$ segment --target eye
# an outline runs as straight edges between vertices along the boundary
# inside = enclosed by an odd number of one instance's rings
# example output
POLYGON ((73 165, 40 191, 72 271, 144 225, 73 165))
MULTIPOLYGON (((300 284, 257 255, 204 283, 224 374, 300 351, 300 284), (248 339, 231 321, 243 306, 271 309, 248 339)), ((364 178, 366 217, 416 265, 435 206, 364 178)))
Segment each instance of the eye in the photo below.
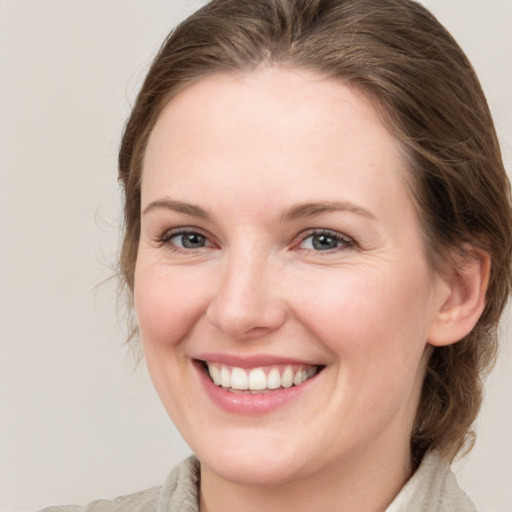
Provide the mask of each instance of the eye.
POLYGON ((182 233, 178 233, 171 236, 168 239, 169 242, 178 247, 188 249, 195 249, 205 247, 207 243, 207 240, 205 236, 199 233, 191 232, 186 232, 182 233))
POLYGON ((334 251, 345 248, 352 247, 354 244, 353 240, 347 236, 330 230, 321 230, 307 233, 302 239, 297 247, 301 249, 316 251, 321 251, 325 252, 330 251, 334 251))
POLYGON ((208 236, 192 228, 189 229, 185 228, 176 229, 167 231, 160 236, 156 241, 159 246, 164 246, 176 252, 184 252, 184 253, 208 247, 213 247, 214 245, 210 240, 208 236))

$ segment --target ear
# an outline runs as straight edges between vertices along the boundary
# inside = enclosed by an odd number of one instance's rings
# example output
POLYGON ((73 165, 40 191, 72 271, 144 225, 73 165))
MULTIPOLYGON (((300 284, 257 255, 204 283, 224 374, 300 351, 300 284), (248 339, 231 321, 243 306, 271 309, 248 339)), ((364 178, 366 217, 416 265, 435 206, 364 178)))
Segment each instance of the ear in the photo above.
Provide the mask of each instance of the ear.
POLYGON ((441 276, 444 283, 443 292, 439 299, 439 305, 429 332, 428 343, 433 346, 444 346, 455 343, 469 334, 478 321, 485 307, 485 298, 489 280, 491 263, 489 254, 485 251, 475 248, 468 244, 464 244, 461 252, 452 252, 450 270, 441 276))

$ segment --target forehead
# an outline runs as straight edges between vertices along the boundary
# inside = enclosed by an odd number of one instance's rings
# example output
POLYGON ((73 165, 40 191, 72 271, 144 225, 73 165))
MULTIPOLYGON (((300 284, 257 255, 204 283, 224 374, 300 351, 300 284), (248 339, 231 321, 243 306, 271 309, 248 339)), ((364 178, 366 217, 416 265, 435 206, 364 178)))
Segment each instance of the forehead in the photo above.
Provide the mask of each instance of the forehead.
MULTIPOLYGON (((208 75, 186 87, 165 106, 150 136, 150 144, 156 138, 155 132, 165 130, 169 133, 176 131, 184 124, 190 129, 195 127, 203 131, 211 127, 220 128, 222 121, 228 117, 230 126, 237 129, 262 127, 269 130, 285 127, 288 132, 295 126, 300 130, 306 123, 311 132, 315 131, 323 136, 334 135, 346 136, 358 128, 366 130, 372 125, 382 132, 384 127, 373 100, 358 89, 349 86, 339 79, 329 78, 317 72, 301 69, 263 66, 251 72, 208 75), (351 122, 358 118, 358 125, 351 122), (360 123, 364 117, 366 124, 360 123), (346 130, 341 130, 343 124, 346 130)), ((389 132, 389 142, 397 143, 389 132)), ((338 143, 342 144, 343 140, 339 139, 338 143)))
POLYGON ((250 182, 252 191, 259 191, 258 202, 263 208, 268 191, 286 199, 287 193, 298 201, 312 199, 312 185, 325 200, 337 200, 340 193, 351 194, 354 201, 363 199, 357 196, 368 194, 365 186, 376 190, 384 183, 403 189, 402 177, 406 167, 400 144, 382 124, 378 111, 365 95, 341 82, 310 71, 267 67, 249 73, 219 74, 206 77, 188 87, 167 104, 157 121, 149 140, 144 162, 142 185, 143 200, 162 193, 164 189, 171 193, 187 194, 193 190, 196 195, 210 187, 227 199, 229 194, 241 198, 250 182))

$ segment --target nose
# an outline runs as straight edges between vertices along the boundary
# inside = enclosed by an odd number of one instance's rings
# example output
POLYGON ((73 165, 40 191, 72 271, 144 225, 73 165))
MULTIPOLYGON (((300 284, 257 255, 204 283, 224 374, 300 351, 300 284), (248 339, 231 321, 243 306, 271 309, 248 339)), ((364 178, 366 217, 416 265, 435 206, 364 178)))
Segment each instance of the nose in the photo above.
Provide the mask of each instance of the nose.
POLYGON ((247 340, 263 337, 277 330, 285 323, 287 314, 285 301, 280 295, 278 277, 280 271, 263 256, 259 257, 247 254, 236 257, 231 257, 219 275, 217 290, 209 305, 206 315, 208 321, 227 336, 236 340, 247 340))

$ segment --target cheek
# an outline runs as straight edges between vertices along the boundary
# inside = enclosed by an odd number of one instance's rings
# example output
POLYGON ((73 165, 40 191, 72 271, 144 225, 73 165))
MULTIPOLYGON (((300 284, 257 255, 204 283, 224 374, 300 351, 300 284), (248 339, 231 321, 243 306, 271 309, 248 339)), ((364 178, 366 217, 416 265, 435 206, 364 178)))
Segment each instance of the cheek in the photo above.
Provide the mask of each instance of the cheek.
POLYGON ((342 416, 365 417, 369 428, 380 429, 383 423, 391 420, 399 409, 403 411, 403 419, 406 425, 414 414, 424 373, 422 361, 426 346, 428 305, 431 299, 428 276, 422 273, 420 266, 413 270, 414 279, 404 266, 393 271, 360 272, 356 271, 339 272, 336 279, 312 281, 307 289, 307 300, 302 301, 297 315, 320 342, 329 349, 333 357, 333 368, 335 385, 333 415, 338 416, 342 411, 342 416))
POLYGON ((135 274, 134 303, 143 344, 146 348, 150 344, 153 348, 171 346, 177 344, 188 334, 197 320, 202 315, 207 302, 205 280, 198 276, 186 270, 179 271, 175 269, 154 267, 141 265, 137 267, 135 274))
POLYGON ((396 265, 396 268, 367 268, 364 272, 357 269, 346 268, 320 278, 310 280, 306 285, 301 287, 302 300, 296 302, 301 311, 297 314, 314 334, 319 339, 341 358, 359 359, 364 366, 372 359, 378 362, 391 361, 398 367, 401 360, 421 355, 426 342, 428 310, 431 299, 428 273, 419 265, 415 268, 396 265))

